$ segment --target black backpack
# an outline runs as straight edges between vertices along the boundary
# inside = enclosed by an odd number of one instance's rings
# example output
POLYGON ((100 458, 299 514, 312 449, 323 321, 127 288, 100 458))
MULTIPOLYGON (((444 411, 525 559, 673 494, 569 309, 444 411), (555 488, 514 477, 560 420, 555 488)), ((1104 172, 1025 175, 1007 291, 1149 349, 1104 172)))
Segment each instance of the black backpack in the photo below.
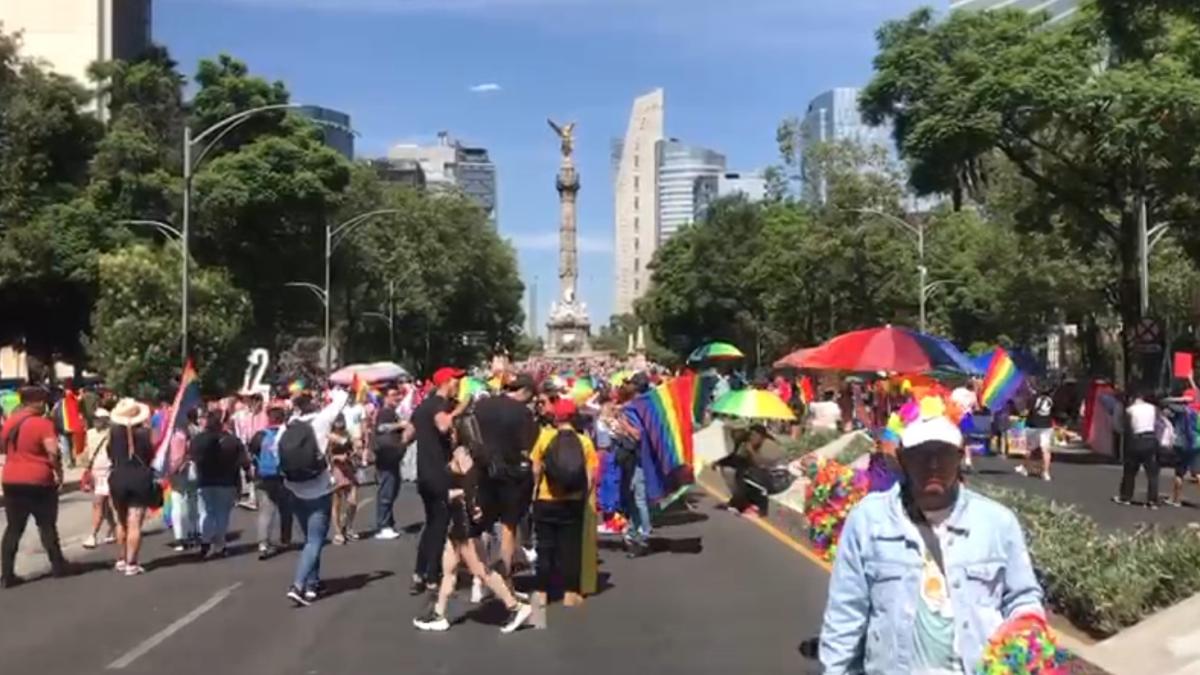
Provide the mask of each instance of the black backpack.
POLYGON ((588 479, 586 460, 583 445, 577 433, 570 430, 560 430, 554 440, 550 443, 543 460, 543 469, 550 486, 557 492, 564 494, 581 492, 587 489, 588 479))
POLYGON ((280 469, 285 479, 292 482, 301 482, 315 479, 325 471, 326 463, 321 451, 314 431, 310 423, 297 420, 288 424, 278 442, 278 450, 280 469))

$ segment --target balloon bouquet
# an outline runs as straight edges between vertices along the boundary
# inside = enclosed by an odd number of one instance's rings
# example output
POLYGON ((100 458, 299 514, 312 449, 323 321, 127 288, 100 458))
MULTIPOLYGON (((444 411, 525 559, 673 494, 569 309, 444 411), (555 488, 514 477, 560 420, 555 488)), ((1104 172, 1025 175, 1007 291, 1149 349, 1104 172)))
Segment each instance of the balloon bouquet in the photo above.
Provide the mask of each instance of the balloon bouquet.
POLYGON ((989 641, 977 671, 979 675, 1063 675, 1068 672, 1066 664, 1072 658, 1068 652, 1057 645, 1054 634, 1042 616, 1037 614, 1023 614, 1006 621, 989 641))

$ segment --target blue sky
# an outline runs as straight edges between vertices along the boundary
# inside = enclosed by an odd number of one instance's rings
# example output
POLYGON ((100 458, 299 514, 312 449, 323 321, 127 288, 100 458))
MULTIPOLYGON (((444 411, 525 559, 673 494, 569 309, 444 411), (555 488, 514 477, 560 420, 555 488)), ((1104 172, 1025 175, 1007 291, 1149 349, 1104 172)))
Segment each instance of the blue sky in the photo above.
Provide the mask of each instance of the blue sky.
POLYGON ((359 157, 383 155, 396 142, 431 140, 440 129, 489 149, 499 171, 499 218, 501 233, 518 247, 522 276, 528 286, 538 279, 539 319, 543 324, 557 289, 557 199, 553 180, 558 160, 557 141, 544 118, 578 121, 576 155, 583 185, 580 200, 580 295, 589 305, 594 325, 606 324, 613 302, 611 141, 623 135, 633 97, 657 87, 665 88, 667 135, 724 152, 732 169, 756 169, 776 161, 775 127, 783 117, 802 113, 811 98, 830 87, 862 85, 869 77, 877 26, 925 4, 946 5, 945 0, 411 0, 156 0, 154 8, 154 39, 168 46, 186 74, 193 74, 197 60, 226 51, 247 62, 254 73, 286 82, 295 101, 340 109, 352 115, 359 157))

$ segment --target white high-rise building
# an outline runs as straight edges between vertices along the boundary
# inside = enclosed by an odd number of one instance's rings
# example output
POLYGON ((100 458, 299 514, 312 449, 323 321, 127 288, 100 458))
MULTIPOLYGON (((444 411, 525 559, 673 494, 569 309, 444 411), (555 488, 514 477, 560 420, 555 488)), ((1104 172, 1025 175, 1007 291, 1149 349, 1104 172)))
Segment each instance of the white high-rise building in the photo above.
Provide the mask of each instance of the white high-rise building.
POLYGON ((664 94, 662 89, 657 89, 634 100, 627 131, 619 149, 614 191, 615 197, 615 287, 614 314, 632 313, 634 301, 648 290, 650 275, 647 267, 657 247, 658 190, 656 149, 664 134, 664 94))
POLYGON ((661 245, 681 228, 695 221, 698 207, 711 200, 710 190, 705 189, 726 171, 726 159, 724 155, 701 147, 688 145, 675 139, 658 142, 656 150, 658 197, 657 245, 661 245))
POLYGON ((950 5, 951 10, 969 10, 1020 9, 1032 12, 1045 12, 1048 16, 1051 23, 1063 20, 1077 12, 1080 4, 1080 0, 951 0, 950 5))
MULTIPOLYGON (((93 62, 117 59, 130 60, 142 54, 151 44, 151 0, 0 0, 0 28, 7 34, 20 33, 20 55, 39 61, 52 71, 71 77, 86 86, 92 87, 86 71, 93 62)), ((101 118, 105 117, 105 108, 102 104, 98 109, 101 118)))

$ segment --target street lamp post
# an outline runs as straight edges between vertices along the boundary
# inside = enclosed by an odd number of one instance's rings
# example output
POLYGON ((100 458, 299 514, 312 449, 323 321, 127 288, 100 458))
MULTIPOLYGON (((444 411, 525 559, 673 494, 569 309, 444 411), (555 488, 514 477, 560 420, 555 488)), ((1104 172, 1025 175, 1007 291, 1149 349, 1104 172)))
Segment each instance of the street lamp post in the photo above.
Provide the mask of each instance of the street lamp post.
POLYGON ((326 346, 325 370, 327 377, 331 370, 331 334, 330 311, 331 264, 333 251, 354 229, 371 219, 376 217, 401 213, 398 209, 378 209, 355 216, 335 226, 326 224, 325 241, 324 272, 324 296, 325 300, 324 331, 326 346))
POLYGON ((272 104, 253 108, 234 114, 219 121, 193 137, 190 126, 185 125, 183 131, 183 171, 182 226, 178 231, 182 250, 182 298, 181 303, 182 325, 182 349, 185 362, 188 354, 189 290, 190 217, 192 180, 195 169, 226 135, 254 115, 266 111, 304 107, 300 104, 272 104), (211 141, 199 149, 193 159, 193 150, 211 136, 211 141))
POLYGON ((329 326, 328 320, 330 303, 328 293, 318 285, 307 282, 288 282, 283 286, 307 289, 315 295, 322 305, 325 318, 325 327, 324 348, 326 353, 325 357, 326 377, 329 375, 330 353, 331 346, 329 332, 328 334, 329 326))
POLYGON ((919 323, 920 332, 925 334, 927 321, 927 299, 930 292, 937 286, 948 282, 941 281, 928 283, 928 269, 925 263, 925 223, 914 225, 896 216, 877 209, 847 209, 847 211, 867 215, 873 215, 900 227, 915 237, 918 257, 919 323))
POLYGON ((395 311, 394 300, 395 280, 389 280, 389 289, 387 309, 387 313, 377 312, 366 312, 362 315, 377 318, 387 323, 389 334, 389 358, 395 358, 395 311))
POLYGON ((179 242, 183 250, 181 261, 181 360, 186 363, 188 353, 187 333, 188 329, 188 315, 187 304, 188 282, 187 248, 185 236, 181 230, 167 223, 156 220, 135 219, 118 221, 119 224, 128 225, 152 227, 169 238, 179 242))

